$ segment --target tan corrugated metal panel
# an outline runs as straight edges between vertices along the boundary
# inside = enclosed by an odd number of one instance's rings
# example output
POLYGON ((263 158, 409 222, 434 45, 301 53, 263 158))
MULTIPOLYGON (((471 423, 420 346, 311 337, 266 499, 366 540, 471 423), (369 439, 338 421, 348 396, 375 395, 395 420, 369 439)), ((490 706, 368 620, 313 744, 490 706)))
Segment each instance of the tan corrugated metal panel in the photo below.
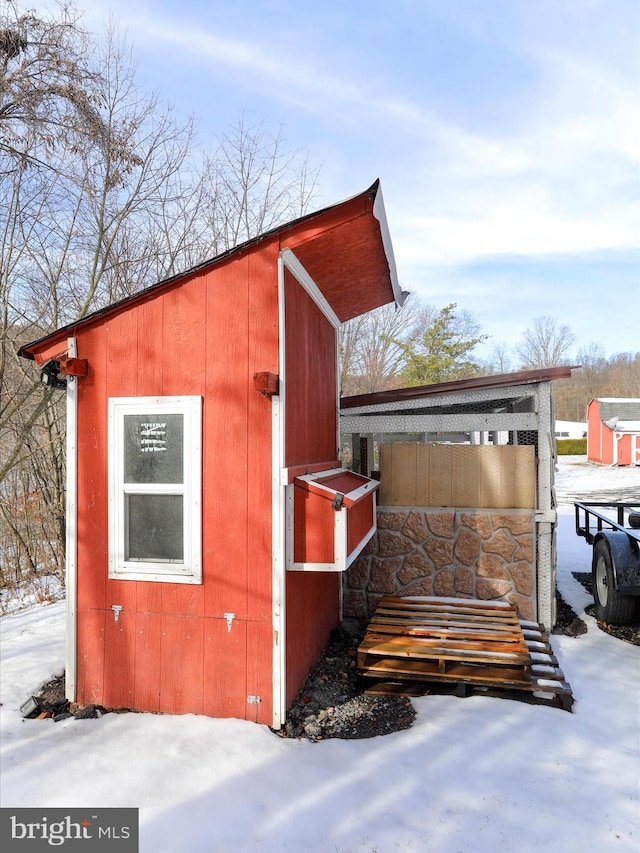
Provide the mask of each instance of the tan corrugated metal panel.
MULTIPOLYGON (((396 460, 398 460, 398 465, 401 466, 401 460, 407 454, 397 454, 397 444, 383 444, 380 450, 380 471, 386 471, 385 477, 380 482, 380 503, 386 506, 401 506, 402 502, 402 497, 401 488, 406 486, 407 474, 396 470, 396 460)), ((404 458, 405 468, 407 460, 404 458)))
POLYGON ((501 507, 502 483, 502 461, 504 454, 504 446, 483 446, 482 475, 480 493, 478 507, 501 507))
POLYGON ((514 508, 536 508, 535 454, 533 445, 514 447, 513 474, 515 489, 515 499, 514 508))
POLYGON ((425 444, 418 444, 416 455, 416 485, 415 506, 429 506, 430 467, 431 461, 431 445, 425 444))
POLYGON ((396 444, 394 448, 394 493, 398 495, 399 505, 415 506, 416 496, 416 459, 418 446, 414 444, 396 444))
POLYGON ((458 447, 451 447, 453 452, 451 458, 452 463, 451 484, 451 502, 453 506, 462 507, 476 507, 480 506, 482 478, 483 480, 482 460, 477 447, 463 445, 458 447))
POLYGON ((408 506, 534 509, 536 492, 535 451, 533 446, 512 446, 428 445, 395 443, 381 447, 381 477, 380 504, 388 506, 408 506))
POLYGON ((393 446, 388 444, 380 446, 379 455, 380 472, 385 471, 385 476, 380 478, 381 485, 378 494, 380 505, 392 506, 391 499, 392 484, 393 478, 393 446))
POLYGON ((516 461, 518 446, 512 446, 507 448, 506 452, 502 454, 502 483, 501 487, 502 491, 501 497, 501 501, 497 506, 508 507, 517 506, 516 501, 516 485, 515 481, 516 471, 518 467, 516 461))
POLYGON ((453 447, 449 445, 433 445, 430 463, 430 483, 429 488, 430 506, 452 506, 452 453, 453 447))

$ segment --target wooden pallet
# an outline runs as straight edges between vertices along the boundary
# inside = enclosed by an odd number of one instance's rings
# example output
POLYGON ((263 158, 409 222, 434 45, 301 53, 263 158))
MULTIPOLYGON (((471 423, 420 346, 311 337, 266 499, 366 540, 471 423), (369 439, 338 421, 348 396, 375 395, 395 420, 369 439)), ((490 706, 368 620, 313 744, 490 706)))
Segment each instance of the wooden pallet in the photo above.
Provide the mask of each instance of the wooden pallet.
POLYGON ((529 700, 545 702, 570 709, 573 699, 570 686, 566 682, 551 648, 548 637, 541 624, 519 621, 514 605, 503 602, 489 602, 472 599, 385 596, 380 602, 357 653, 358 671, 363 677, 377 680, 368 691, 412 695, 432 691, 435 684, 451 686, 459 696, 473 692, 523 694, 529 700))

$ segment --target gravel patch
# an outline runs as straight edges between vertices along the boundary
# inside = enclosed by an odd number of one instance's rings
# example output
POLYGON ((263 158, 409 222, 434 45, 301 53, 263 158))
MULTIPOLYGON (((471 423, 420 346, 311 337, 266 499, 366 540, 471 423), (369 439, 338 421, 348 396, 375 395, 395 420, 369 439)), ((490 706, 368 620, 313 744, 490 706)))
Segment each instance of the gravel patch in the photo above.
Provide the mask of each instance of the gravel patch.
POLYGON ((409 728, 415 719, 415 709, 407 697, 377 695, 364 693, 367 685, 357 674, 356 655, 358 646, 364 635, 364 626, 354 622, 346 622, 333 632, 328 643, 288 711, 286 724, 276 734, 285 738, 305 738, 314 742, 330 738, 355 739, 374 737, 409 728))

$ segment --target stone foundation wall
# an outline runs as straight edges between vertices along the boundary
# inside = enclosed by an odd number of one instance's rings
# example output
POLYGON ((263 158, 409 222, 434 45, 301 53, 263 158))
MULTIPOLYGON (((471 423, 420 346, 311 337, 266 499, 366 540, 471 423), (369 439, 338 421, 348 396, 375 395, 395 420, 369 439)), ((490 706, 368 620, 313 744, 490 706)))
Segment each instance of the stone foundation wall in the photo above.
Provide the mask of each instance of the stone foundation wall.
POLYGON ((535 529, 534 513, 530 510, 492 510, 397 507, 378 507, 377 518, 378 530, 363 552, 347 571, 344 580, 344 616, 369 619, 383 594, 448 596, 508 601, 515 604, 521 619, 536 620, 535 529))

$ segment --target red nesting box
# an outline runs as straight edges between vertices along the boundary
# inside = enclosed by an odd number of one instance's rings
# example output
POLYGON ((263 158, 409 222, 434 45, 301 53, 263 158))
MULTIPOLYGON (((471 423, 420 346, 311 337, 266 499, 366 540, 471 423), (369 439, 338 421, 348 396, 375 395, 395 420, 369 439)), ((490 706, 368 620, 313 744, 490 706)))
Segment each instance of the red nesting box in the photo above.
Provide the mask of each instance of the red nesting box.
POLYGON ((290 570, 315 571, 345 571, 362 550, 376 529, 376 492, 379 486, 379 482, 345 469, 334 469, 296 477, 289 495, 287 518, 287 534, 292 546, 287 550, 291 557, 286 567, 290 570))

